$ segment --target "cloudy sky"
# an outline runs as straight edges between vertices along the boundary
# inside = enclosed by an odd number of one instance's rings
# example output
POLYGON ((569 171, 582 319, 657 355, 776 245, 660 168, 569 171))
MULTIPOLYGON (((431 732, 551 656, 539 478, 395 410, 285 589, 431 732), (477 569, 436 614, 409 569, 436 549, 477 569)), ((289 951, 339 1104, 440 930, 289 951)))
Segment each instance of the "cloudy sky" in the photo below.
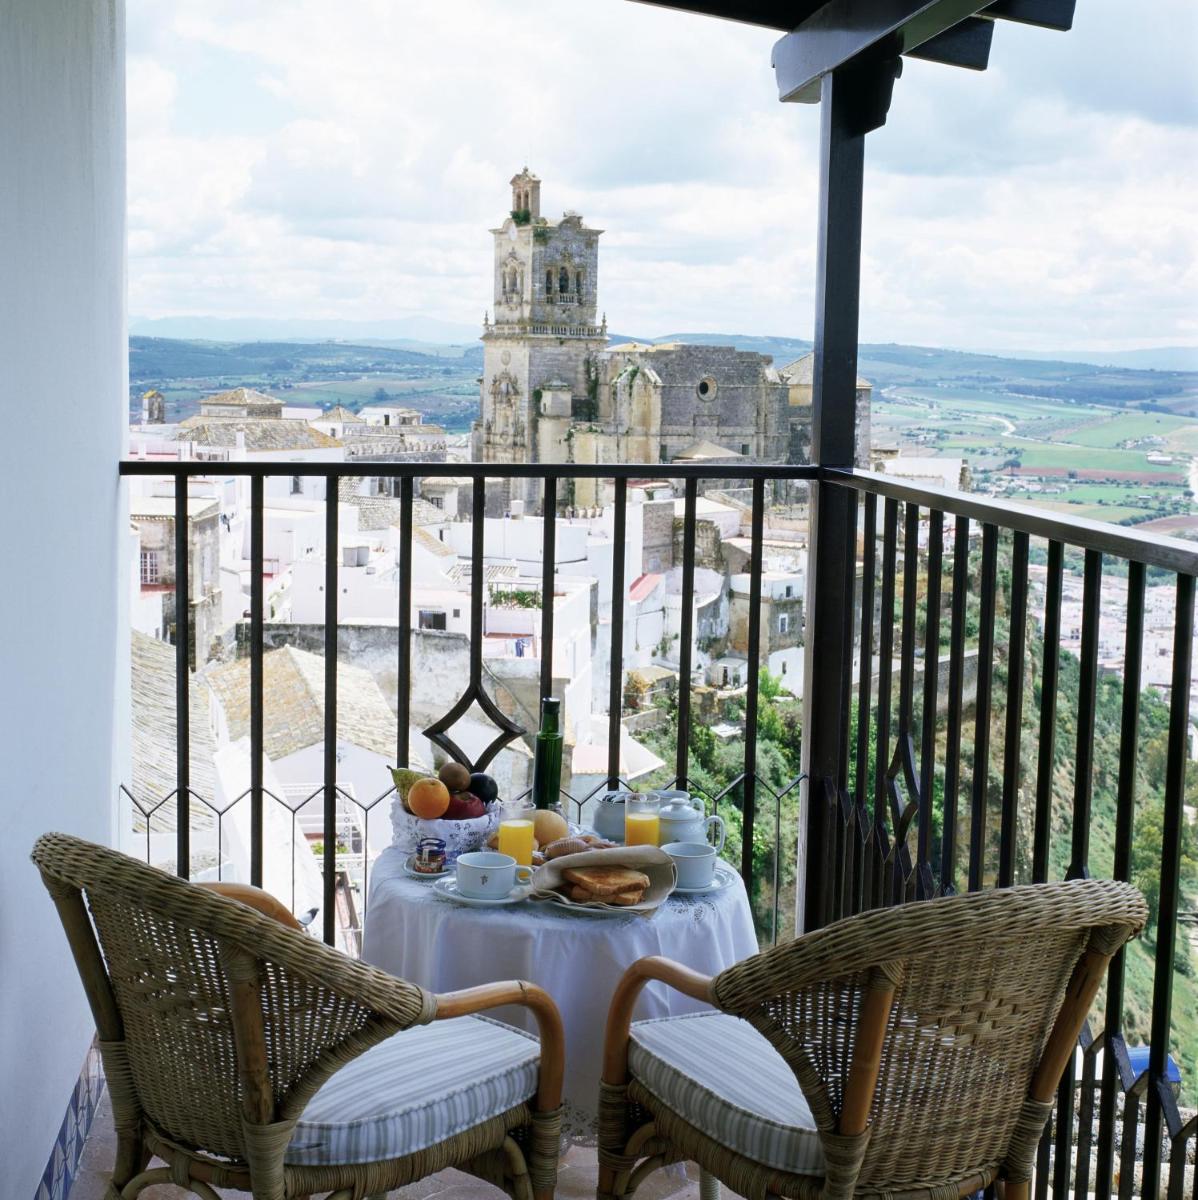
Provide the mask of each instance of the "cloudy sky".
MULTIPOLYGON (((577 209, 602 235, 599 298, 614 331, 650 337, 687 330, 811 336, 818 108, 778 104, 769 58, 774 32, 610 0, 129 0, 130 310, 136 318, 196 315, 370 322, 424 316, 476 327, 490 302, 490 230, 507 214, 509 177, 526 162, 543 180, 543 213, 577 209)), ((994 349, 1111 349, 1198 343, 1198 90, 1194 70, 1198 25, 1192 0, 1155 0, 1131 12, 1125 0, 1079 0, 1074 30, 1066 35, 998 23, 988 72, 979 74, 907 60, 886 126, 868 138, 861 339, 994 349)))

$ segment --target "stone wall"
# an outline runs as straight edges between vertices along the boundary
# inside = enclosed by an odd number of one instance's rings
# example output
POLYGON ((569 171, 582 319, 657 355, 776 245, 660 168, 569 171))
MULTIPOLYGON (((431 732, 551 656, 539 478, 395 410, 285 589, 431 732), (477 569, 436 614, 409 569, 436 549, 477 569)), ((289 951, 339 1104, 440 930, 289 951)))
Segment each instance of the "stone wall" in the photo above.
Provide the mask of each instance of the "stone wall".
MULTIPOLYGON (((715 522, 701 518, 696 520, 694 533, 695 559, 695 566, 723 572, 724 562, 722 555, 722 539, 719 527, 715 522)), ((673 518, 673 549, 675 562, 682 563, 686 540, 685 523, 682 518, 673 518)))
POLYGON ((677 554, 674 531, 674 499, 648 501, 643 505, 642 548, 642 572, 665 572, 671 569, 680 558, 677 554))

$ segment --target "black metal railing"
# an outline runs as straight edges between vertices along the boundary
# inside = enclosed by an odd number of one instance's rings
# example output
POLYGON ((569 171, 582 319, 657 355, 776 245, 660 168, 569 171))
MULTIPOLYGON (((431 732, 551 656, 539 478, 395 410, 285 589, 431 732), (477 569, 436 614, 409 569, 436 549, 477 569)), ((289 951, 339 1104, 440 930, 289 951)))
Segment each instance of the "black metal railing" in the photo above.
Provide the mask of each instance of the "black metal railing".
MULTIPOLYGON (((370 473, 398 482, 396 762, 408 763, 412 673, 413 503, 419 478, 453 475, 471 479, 470 668, 464 691, 424 733, 456 758, 470 760, 449 735, 455 720, 477 703, 496 725, 498 735, 471 766, 483 766, 524 731, 494 701, 483 674, 484 528, 488 481, 539 480, 544 511, 557 512, 565 481, 582 478, 610 480, 614 548, 610 586, 607 775, 592 792, 622 785, 619 757, 626 671, 622 656, 629 582, 624 559, 630 481, 669 480, 681 493, 681 627, 673 779, 741 823, 737 858, 747 884, 767 898, 757 914, 764 941, 778 940, 796 911, 806 929, 867 908, 967 890, 1099 873, 1132 878, 1138 802, 1144 798, 1142 729, 1147 701, 1142 691, 1148 586, 1172 588, 1171 669, 1160 836, 1150 848, 1159 900, 1152 925, 1151 998, 1128 988, 1128 950, 1112 961, 1096 1030, 1087 1026, 1080 1043, 1080 1079, 1070 1066, 1038 1158, 1037 1197, 1155 1195, 1164 1175, 1169 1198, 1185 1195, 1186 1159, 1194 1147, 1195 1117, 1184 1115, 1167 1077, 1180 922, 1190 898, 1181 874, 1181 845, 1195 835, 1184 814, 1196 548, 1185 542, 856 472, 797 466, 603 466, 375 463, 370 473), (837 612, 844 653, 837 776, 809 780, 805 828, 783 819, 804 777, 767 779, 760 768, 763 543, 769 489, 811 484, 848 495, 856 520, 856 571, 825 570, 819 545, 809 568, 809 608, 837 612), (692 688, 698 489, 733 472, 750 486, 750 582, 742 769, 713 789, 697 777, 693 748, 697 733, 692 688), (1112 719, 1100 634, 1104 571, 1127 579, 1117 718, 1112 719), (1125 1012, 1132 1001, 1148 1009, 1149 1066, 1136 1071, 1125 1035, 1125 1012), (807 869, 797 900, 783 896, 784 861, 800 842, 807 869), (1079 585, 1077 653, 1063 655, 1065 594, 1079 585), (1095 780, 1101 777, 1106 809, 1096 813, 1095 780), (773 800, 773 828, 760 809, 766 797, 773 800)), ((249 879, 262 881, 265 804, 278 801, 295 817, 308 804, 321 807, 321 924, 325 940, 357 948, 343 911, 353 900, 338 839, 340 814, 356 805, 363 822, 359 903, 368 888, 370 816, 394 789, 364 799, 347 793, 337 779, 338 482, 361 471, 353 464, 159 463, 122 463, 123 474, 173 478, 176 497, 177 781, 170 797, 133 798, 147 824, 174 801, 178 869, 188 873, 193 808, 220 823, 235 804, 251 805, 249 879), (215 474, 250 478, 250 788, 221 811, 192 788, 189 774, 186 480, 215 474), (263 665, 265 620, 262 576, 264 479, 297 473, 325 479, 324 730, 323 781, 294 804, 263 786, 263 665)), ((557 524, 548 519, 542 533, 539 692, 552 693, 557 524)), ((1182 1051, 1190 1088, 1198 1071, 1190 1046, 1182 1051)))
MULTIPOLYGON (((1175 960, 1183 902, 1182 846, 1196 837, 1184 814, 1197 547, 1185 542, 901 482, 865 472, 824 471, 821 486, 847 489, 858 514, 858 583, 844 604, 854 613, 855 691, 847 688, 839 778, 813 781, 806 861, 832 868, 807 874, 807 928, 868 908, 990 886, 1089 876, 1096 853, 1113 878, 1131 879, 1133 847, 1159 863, 1159 905, 1146 935, 1153 944, 1148 1068, 1135 1071, 1124 1039, 1129 949, 1111 961, 1097 1032, 1087 1026, 1080 1043, 1081 1079, 1071 1063, 1060 1089, 1054 1121, 1040 1148, 1036 1196, 1193 1195, 1185 1174, 1197 1125, 1194 1115, 1183 1115, 1165 1070, 1174 1028, 1171 1009, 1179 975, 1190 969, 1187 945, 1180 971, 1175 960), (1172 623, 1158 639, 1171 656, 1162 830, 1151 846, 1135 841, 1137 801, 1146 802, 1141 753, 1146 584, 1172 589, 1172 623), (1121 667, 1102 662, 1100 630, 1103 566, 1127 579, 1121 667), (1079 572, 1082 578, 1076 669, 1062 652, 1062 594, 1079 572), (966 694, 967 656, 977 651, 972 700, 966 694), (1115 693, 1099 680, 1104 671, 1120 678, 1115 693), (947 694, 941 699, 943 649, 947 648, 947 694), (1096 780, 1104 783, 1103 811, 1096 810, 1096 780), (1071 694, 1062 692, 1062 669, 1069 669, 1071 694)), ((1198 1083, 1198 1045, 1179 1047, 1188 1088, 1198 1083)))
MULTIPOLYGON (((294 843, 297 817, 311 806, 321 807, 321 930, 325 941, 355 950, 357 931, 345 929, 339 891, 347 887, 342 815, 347 807, 357 809, 363 827, 358 899, 364 901, 369 881, 369 832, 371 816, 395 793, 391 785, 364 799, 340 786, 337 773, 339 530, 340 479, 362 477, 360 464, 131 462, 121 464, 121 474, 171 480, 176 496, 176 706, 177 710, 176 787, 165 796, 137 796, 128 785, 121 790, 145 828, 148 855, 152 822, 174 818, 176 869, 185 876, 192 872, 192 836, 197 816, 216 834, 216 875, 224 873, 222 841, 226 816, 245 800, 250 809, 248 878, 257 885, 263 881, 266 804, 281 804, 290 818, 294 843), (222 807, 190 786, 191 732, 188 722, 189 656, 188 603, 191 578, 185 505, 189 479, 215 476, 249 478, 250 604, 248 624, 250 787, 222 807), (297 475, 325 479, 323 778, 320 786, 291 801, 270 791, 264 782, 264 480, 297 475)), ((625 562, 629 481, 647 478, 672 481, 682 489, 680 681, 692 680, 698 487, 702 481, 743 481, 751 488, 750 541, 751 592, 747 629, 743 769, 715 790, 691 777, 692 688, 679 685, 674 706, 677 733, 672 776, 660 785, 689 788, 713 810, 732 805, 740 819, 741 837, 733 857, 753 888, 758 793, 773 797, 773 847, 786 846, 781 807, 799 785, 798 777, 768 782, 757 771, 762 550, 768 484, 801 485, 819 475, 815 468, 800 466, 569 466, 569 477, 611 481, 613 547, 610 594, 610 655, 607 726, 607 776, 585 797, 562 796, 578 813, 599 790, 625 786, 620 767, 625 675, 623 651, 629 580, 625 562)), ((500 707, 487 687, 484 671, 485 523, 488 482, 540 481, 543 511, 559 512, 563 466, 411 463, 372 463, 370 475, 391 481, 399 502, 396 627, 396 764, 410 761, 412 644, 413 508, 417 480, 449 475, 471 479, 471 513, 469 674, 463 691, 424 732, 429 741, 473 769, 485 769, 506 746, 527 732, 500 707), (454 724, 477 705, 498 729, 494 740, 473 760, 451 735, 454 724)), ((540 622, 540 694, 552 694, 557 525, 543 521, 540 622)), ((792 859, 798 831, 790 830, 790 847, 765 856, 764 897, 757 906, 762 937, 775 942, 796 906, 781 888, 782 859, 792 859)), ((297 847, 292 844, 291 901, 295 908, 297 847)))

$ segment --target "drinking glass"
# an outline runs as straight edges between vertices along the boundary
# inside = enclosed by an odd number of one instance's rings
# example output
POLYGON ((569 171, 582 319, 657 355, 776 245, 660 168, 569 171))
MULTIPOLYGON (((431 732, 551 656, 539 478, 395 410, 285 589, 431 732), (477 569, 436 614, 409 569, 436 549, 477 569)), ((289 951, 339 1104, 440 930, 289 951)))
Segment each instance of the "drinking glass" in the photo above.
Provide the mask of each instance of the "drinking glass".
POLYGON ((625 844, 630 846, 643 844, 657 846, 659 842, 660 832, 660 799, 655 793, 628 795, 625 804, 625 844))
POLYGON ((501 817, 498 832, 498 849, 500 853, 509 855, 514 858, 519 865, 530 866, 532 861, 534 834, 534 809, 523 801, 505 802, 501 807, 501 817))

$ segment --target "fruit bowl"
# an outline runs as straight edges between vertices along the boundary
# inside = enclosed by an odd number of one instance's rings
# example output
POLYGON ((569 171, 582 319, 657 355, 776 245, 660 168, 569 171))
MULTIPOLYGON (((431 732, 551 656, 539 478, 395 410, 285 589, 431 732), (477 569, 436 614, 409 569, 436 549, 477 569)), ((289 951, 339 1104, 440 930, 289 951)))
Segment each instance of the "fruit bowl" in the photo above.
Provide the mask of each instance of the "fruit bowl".
POLYGON ((419 842, 425 838, 437 838, 445 843, 446 865, 451 867, 460 854, 480 849, 498 826, 500 814, 497 801, 486 805, 483 815, 464 819, 430 818, 417 816, 407 809, 400 791, 402 778, 409 772, 395 771, 397 792, 391 804, 392 843, 405 857, 415 853, 419 842))

